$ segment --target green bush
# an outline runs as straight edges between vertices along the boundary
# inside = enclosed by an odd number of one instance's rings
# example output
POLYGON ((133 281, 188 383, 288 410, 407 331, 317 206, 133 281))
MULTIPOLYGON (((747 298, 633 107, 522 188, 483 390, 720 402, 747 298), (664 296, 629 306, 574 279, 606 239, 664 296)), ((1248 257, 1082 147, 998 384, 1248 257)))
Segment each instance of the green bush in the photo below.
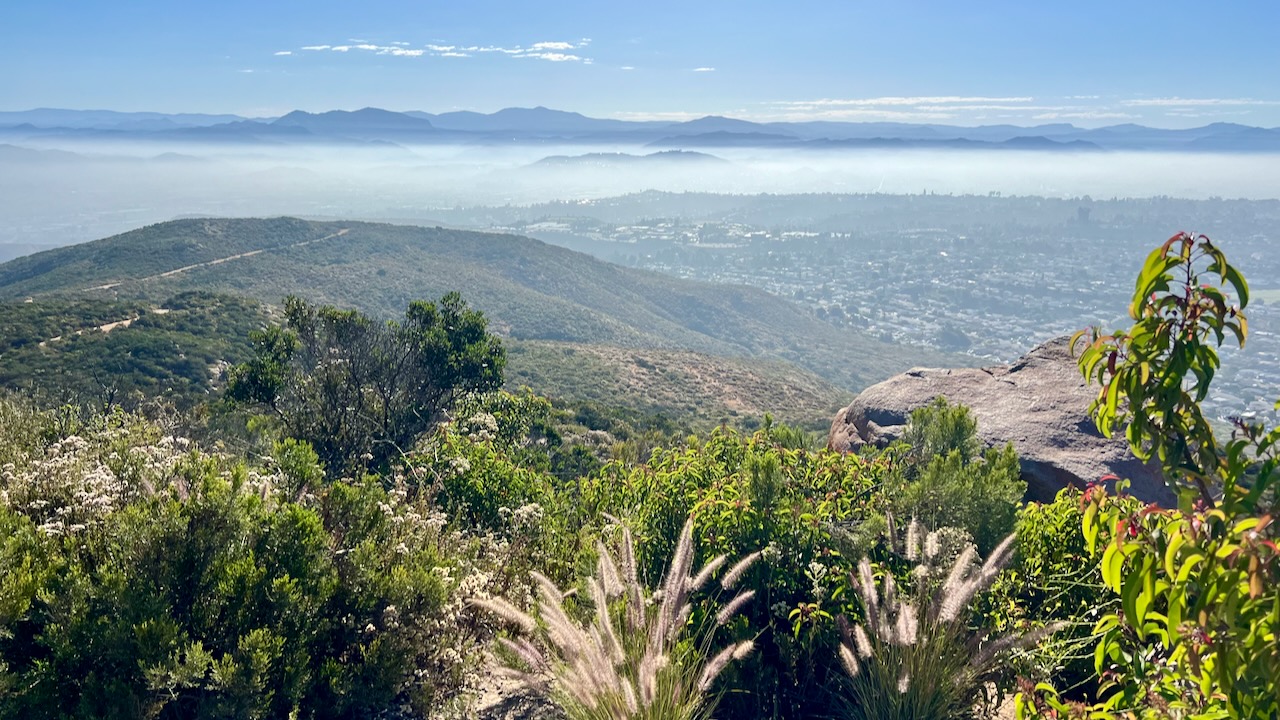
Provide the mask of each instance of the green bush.
POLYGON ((282 424, 285 435, 310 443, 333 477, 375 469, 384 471, 442 418, 459 398, 469 393, 493 390, 501 386, 505 356, 500 340, 487 332, 484 314, 470 309, 457 293, 447 294, 437 302, 413 301, 400 321, 380 323, 354 310, 343 311, 331 306, 315 307, 294 296, 285 300, 285 324, 251 334, 255 358, 228 371, 227 398, 266 409, 282 424))
POLYGON ((1070 487, 1059 492, 1052 504, 1030 503, 1018 511, 1014 560, 996 581, 980 608, 997 632, 1026 631, 1053 623, 1063 624, 1062 630, 1018 659, 1017 668, 1027 679, 1052 680, 1069 697, 1078 699, 1095 698, 1099 678, 1094 670, 1094 623, 1118 606, 1118 600, 1103 585, 1098 559, 1091 554, 1081 529, 1085 503, 1082 491, 1070 487))
MULTIPOLYGON (((319 471, 301 447, 284 447, 275 473, 197 451, 135 417, 119 413, 90 421, 75 435, 47 438, 0 474, 0 718, 260 717, 365 718, 402 704, 425 714, 456 706, 479 657, 475 648, 488 629, 465 611, 464 598, 490 591, 496 574, 482 564, 493 548, 448 531, 443 517, 401 489, 385 490, 379 482, 336 483, 313 494, 297 478, 314 477, 319 471), (282 494, 280 488, 291 483, 299 492, 282 494)), ((0 427, 0 445, 8 445, 17 426, 0 427)))
POLYGON ((1026 483, 1021 479, 1018 457, 1011 444, 983 452, 976 433, 977 424, 966 407, 950 405, 944 398, 937 398, 934 402, 913 412, 901 446, 902 462, 898 463, 884 494, 889 508, 896 517, 904 519, 915 518, 929 528, 960 528, 969 532, 981 553, 989 553, 1001 539, 1013 531, 1016 513, 1026 491, 1026 483))

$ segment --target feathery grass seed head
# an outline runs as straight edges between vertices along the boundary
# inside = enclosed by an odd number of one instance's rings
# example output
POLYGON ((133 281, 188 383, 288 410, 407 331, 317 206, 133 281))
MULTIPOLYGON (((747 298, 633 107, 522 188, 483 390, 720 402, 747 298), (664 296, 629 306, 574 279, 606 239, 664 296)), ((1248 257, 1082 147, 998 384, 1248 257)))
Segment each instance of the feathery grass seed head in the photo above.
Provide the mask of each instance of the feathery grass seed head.
POLYGON ((731 567, 722 580, 722 587, 726 589, 731 589, 738 583, 748 570, 762 555, 761 551, 756 551, 746 556, 731 567))

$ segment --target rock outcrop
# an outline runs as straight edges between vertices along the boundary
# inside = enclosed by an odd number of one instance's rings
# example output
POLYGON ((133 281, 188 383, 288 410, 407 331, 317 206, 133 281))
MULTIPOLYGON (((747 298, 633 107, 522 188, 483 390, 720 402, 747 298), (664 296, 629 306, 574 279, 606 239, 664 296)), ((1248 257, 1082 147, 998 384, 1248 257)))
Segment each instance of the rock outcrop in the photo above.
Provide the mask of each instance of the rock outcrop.
POLYGON ((1175 494, 1165 485, 1158 467, 1143 463, 1132 455, 1122 435, 1109 439, 1103 437, 1086 412, 1096 392, 1083 379, 1069 350, 1069 338, 1062 337, 1039 346, 1011 365, 982 368, 944 369, 913 369, 864 390, 849 406, 840 411, 833 422, 827 444, 833 449, 850 452, 866 444, 885 445, 901 436, 912 411, 941 396, 954 403, 969 407, 978 423, 979 438, 990 447, 1012 442, 1020 456, 1029 498, 1047 502, 1062 488, 1072 485, 1082 488, 1108 474, 1131 480, 1129 492, 1145 501, 1176 506, 1175 494))

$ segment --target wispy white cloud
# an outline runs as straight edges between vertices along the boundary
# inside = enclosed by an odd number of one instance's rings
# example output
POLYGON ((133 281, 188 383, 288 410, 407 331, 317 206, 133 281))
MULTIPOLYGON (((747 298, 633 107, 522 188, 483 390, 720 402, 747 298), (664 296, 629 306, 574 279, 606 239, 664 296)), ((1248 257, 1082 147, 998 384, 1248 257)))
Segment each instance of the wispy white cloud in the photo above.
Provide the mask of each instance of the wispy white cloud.
POLYGON ((697 72, 701 73, 706 72, 715 72, 717 68, 711 67, 697 67, 692 70, 693 72, 697 72))
POLYGON ((292 51, 278 51, 273 54, 276 56, 289 56, 293 54, 292 51))
MULTIPOLYGON (((411 47, 409 42, 397 41, 382 45, 365 40, 348 40, 355 44, 339 45, 322 44, 303 46, 300 50, 316 52, 334 52, 343 53, 360 52, 399 57, 420 57, 467 58, 478 54, 489 53, 554 62, 579 62, 592 65, 592 59, 581 54, 567 51, 582 49, 592 41, 588 37, 577 42, 561 41, 539 41, 526 46, 521 45, 509 47, 491 45, 483 46, 467 46, 437 43, 428 43, 418 48, 411 47)), ((278 54, 292 54, 289 50, 278 54)))
POLYGON ((777 121, 793 121, 798 122, 819 120, 832 121, 852 121, 861 122, 876 121, 899 122, 920 122, 950 120, 960 117, 954 112, 936 111, 923 111, 881 108, 867 108, 833 108, 821 110, 807 110, 765 114, 751 119, 777 121))
POLYGON ((636 69, 634 66, 622 66, 618 69, 625 71, 632 71, 636 69))
POLYGON ((1079 106, 1028 105, 1002 104, 922 104, 913 106, 913 109, 923 111, 966 111, 970 112, 983 111, 1053 111, 1076 110, 1079 106))
POLYGON ((754 115, 754 119, 802 121, 809 120, 923 122, 947 121, 960 123, 993 120, 1016 122, 1055 120, 1078 120, 1091 121, 1135 119, 1141 117, 1133 107, 1117 107, 1095 102, 1100 96, 1066 96, 1072 103, 1056 104, 1037 103, 1034 96, 1010 96, 1006 97, 947 95, 943 96, 890 96, 859 98, 826 98, 797 101, 783 101, 766 104, 769 109, 754 115))
POLYGON ((1252 110, 1221 110, 1217 109, 1203 110, 1198 110, 1183 108, 1175 108, 1166 111, 1162 114, 1171 117, 1194 118, 1214 118, 1237 117, 1251 114, 1252 110))
POLYGON ((1120 104, 1133 107, 1194 107, 1217 106, 1275 106, 1280 105, 1280 100, 1265 100, 1250 98, 1193 98, 1165 97, 1163 98, 1143 98, 1124 100, 1120 104))
POLYGON ((705 116, 709 113, 700 113, 679 111, 675 112, 652 112, 637 111, 633 112, 618 112, 611 115, 613 119, 633 121, 658 121, 681 122, 697 119, 705 116))
POLYGON ((566 62, 581 61, 584 59, 577 55, 554 52, 529 52, 518 55, 517 57, 537 59, 545 60, 553 62, 566 62))

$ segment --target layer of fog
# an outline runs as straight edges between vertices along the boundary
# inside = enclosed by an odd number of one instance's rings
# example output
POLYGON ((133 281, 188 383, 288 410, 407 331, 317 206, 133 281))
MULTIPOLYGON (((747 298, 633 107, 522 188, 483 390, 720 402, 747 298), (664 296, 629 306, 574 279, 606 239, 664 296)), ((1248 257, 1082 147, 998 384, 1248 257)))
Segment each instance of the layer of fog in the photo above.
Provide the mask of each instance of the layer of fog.
POLYGON ((430 221, 434 211, 461 206, 506 205, 595 198, 649 190, 737 193, 915 193, 1117 197, 1280 198, 1280 166, 1274 155, 1243 155, 986 151, 786 151, 730 148, 699 149, 710 159, 686 154, 638 160, 607 155, 552 163, 538 161, 549 156, 580 156, 590 153, 652 154, 655 148, 535 145, 503 146, 416 146, 372 145, 326 146, 101 144, 80 142, 60 145, 55 137, 0 146, 0 260, 40 248, 83 241, 186 215, 249 216, 282 215, 430 221))

